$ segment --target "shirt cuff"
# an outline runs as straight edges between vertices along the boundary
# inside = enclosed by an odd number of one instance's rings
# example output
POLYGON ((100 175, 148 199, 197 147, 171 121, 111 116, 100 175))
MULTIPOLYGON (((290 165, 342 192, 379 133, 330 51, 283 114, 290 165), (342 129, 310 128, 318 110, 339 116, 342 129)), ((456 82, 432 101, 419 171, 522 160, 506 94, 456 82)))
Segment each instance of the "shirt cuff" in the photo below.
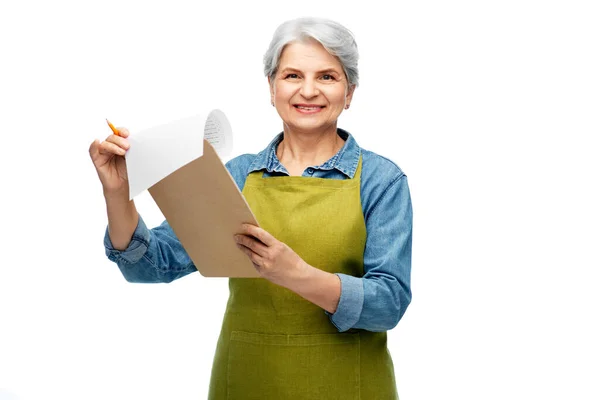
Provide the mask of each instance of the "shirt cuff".
POLYGON ((105 253, 110 260, 114 262, 119 262, 119 261, 132 264, 138 262, 146 252, 149 246, 150 236, 150 232, 139 213, 138 215, 138 224, 133 234, 130 242, 128 246, 125 250, 116 250, 113 246, 109 236, 108 225, 106 229, 104 239, 105 253))
POLYGON ((341 296, 335 313, 333 314, 326 312, 329 316, 331 321, 336 328, 341 332, 345 331, 353 327, 358 321, 362 311, 364 299, 363 279, 345 274, 336 273, 341 282, 341 296))

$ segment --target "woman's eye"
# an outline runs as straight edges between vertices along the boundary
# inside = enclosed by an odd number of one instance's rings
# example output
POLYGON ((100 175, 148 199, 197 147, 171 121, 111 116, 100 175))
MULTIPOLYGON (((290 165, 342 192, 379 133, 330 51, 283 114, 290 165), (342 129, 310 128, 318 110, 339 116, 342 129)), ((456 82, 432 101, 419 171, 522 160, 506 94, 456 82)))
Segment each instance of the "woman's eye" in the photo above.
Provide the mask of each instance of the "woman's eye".
POLYGON ((295 79, 298 78, 298 75, 296 74, 291 73, 293 74, 288 74, 286 77, 286 79, 291 78, 291 79, 295 79))
POLYGON ((332 75, 326 74, 324 76, 323 74, 323 79, 326 80, 332 80, 335 78, 332 75))

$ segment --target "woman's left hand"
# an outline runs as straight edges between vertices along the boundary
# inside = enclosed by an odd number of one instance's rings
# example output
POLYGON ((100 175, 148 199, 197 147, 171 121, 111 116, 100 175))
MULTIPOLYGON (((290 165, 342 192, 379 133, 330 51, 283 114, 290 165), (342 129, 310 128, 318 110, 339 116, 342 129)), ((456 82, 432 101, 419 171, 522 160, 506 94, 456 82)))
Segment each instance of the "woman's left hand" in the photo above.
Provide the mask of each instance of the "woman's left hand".
POLYGON ((307 266, 303 259, 299 256, 288 246, 284 243, 279 241, 265 230, 259 227, 249 224, 243 224, 241 233, 233 236, 238 246, 249 258, 258 272, 264 278, 278 285, 284 286, 287 279, 297 275, 303 271, 307 266))

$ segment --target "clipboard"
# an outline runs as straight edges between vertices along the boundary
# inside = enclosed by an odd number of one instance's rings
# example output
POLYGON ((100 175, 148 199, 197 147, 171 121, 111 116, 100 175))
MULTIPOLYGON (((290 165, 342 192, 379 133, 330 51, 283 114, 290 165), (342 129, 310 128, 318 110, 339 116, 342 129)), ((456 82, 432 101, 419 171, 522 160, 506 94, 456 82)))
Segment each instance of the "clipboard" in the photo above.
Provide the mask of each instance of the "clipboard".
POLYGON ((173 172, 152 186, 148 190, 200 273, 206 277, 233 277, 256 278, 261 277, 247 256, 237 247, 233 237, 239 230, 242 223, 259 224, 234 180, 220 159, 213 146, 204 138, 203 155, 173 172))

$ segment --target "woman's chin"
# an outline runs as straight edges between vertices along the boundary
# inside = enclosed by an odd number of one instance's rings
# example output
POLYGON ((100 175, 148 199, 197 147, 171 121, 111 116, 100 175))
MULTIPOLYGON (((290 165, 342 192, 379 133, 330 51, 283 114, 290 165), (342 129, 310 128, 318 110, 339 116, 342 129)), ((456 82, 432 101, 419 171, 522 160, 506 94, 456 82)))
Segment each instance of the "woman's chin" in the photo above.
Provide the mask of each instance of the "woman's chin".
POLYGON ((287 126, 293 131, 304 132, 318 131, 322 131, 330 127, 336 127, 335 121, 324 121, 320 119, 301 118, 300 120, 296 119, 284 124, 287 126))

